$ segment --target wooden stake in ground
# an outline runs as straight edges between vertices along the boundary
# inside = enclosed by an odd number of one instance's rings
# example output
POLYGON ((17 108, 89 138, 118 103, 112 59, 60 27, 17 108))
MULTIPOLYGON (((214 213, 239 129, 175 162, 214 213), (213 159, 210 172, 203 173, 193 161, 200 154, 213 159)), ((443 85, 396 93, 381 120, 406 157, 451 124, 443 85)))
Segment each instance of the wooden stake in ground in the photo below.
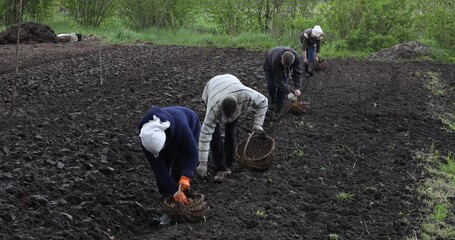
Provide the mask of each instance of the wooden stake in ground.
POLYGON ((19 70, 18 66, 19 62, 18 57, 19 59, 19 51, 20 33, 20 29, 22 13, 22 0, 20 0, 19 5, 19 12, 17 28, 17 36, 16 55, 16 74, 15 78, 13 82, 13 92, 11 110, 11 117, 15 116, 14 115, 15 105, 16 92, 17 84, 17 80, 19 77, 19 70))
POLYGON ((100 69, 100 81, 101 85, 103 84, 102 69, 102 53, 101 55, 102 51, 101 52, 102 48, 102 42, 100 38, 99 49, 99 53, 100 69))

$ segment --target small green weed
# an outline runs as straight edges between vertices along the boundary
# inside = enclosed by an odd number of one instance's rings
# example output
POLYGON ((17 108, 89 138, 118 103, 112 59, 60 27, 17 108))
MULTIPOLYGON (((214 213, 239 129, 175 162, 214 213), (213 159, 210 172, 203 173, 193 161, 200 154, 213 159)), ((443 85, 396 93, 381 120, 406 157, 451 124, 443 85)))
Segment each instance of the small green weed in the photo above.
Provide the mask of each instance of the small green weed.
POLYGON ((336 197, 338 199, 344 201, 348 201, 353 200, 355 195, 350 193, 345 192, 341 192, 337 194, 336 197))
POLYGON ((340 240, 341 238, 338 234, 332 233, 330 234, 329 235, 329 240, 340 240))
POLYGON ((265 211, 266 210, 261 209, 259 210, 257 210, 255 214, 257 215, 255 216, 259 216, 258 217, 263 219, 267 217, 267 215, 265 211))
POLYGON ((446 205, 444 204, 436 204, 434 207, 433 211, 434 219, 438 221, 443 221, 447 216, 449 211, 446 205))
POLYGON ((294 150, 289 156, 289 158, 296 157, 300 158, 304 157, 305 153, 303 149, 304 148, 299 147, 301 146, 295 146, 298 148, 294 150))

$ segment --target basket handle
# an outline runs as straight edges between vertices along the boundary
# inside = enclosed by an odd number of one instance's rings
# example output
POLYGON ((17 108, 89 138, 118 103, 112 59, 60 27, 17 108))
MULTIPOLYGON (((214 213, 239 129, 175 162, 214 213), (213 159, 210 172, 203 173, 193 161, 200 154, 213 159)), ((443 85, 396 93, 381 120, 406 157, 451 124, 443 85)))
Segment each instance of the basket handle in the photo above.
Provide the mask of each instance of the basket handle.
POLYGON ((181 183, 178 188, 179 193, 178 196, 178 204, 179 202, 178 206, 179 205, 183 204, 181 200, 181 196, 180 198, 181 194, 180 193, 181 189, 181 185, 182 187, 181 183))
POLYGON ((250 133, 245 145, 244 149, 243 150, 243 154, 244 158, 249 159, 246 155, 246 151, 250 140, 252 136, 253 136, 255 132, 254 131, 250 133))

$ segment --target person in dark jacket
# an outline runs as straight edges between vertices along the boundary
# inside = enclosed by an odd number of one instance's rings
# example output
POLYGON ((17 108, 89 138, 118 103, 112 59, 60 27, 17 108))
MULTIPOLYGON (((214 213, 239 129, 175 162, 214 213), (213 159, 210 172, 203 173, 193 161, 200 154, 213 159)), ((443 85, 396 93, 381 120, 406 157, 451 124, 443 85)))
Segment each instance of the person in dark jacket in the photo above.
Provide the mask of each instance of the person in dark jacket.
POLYGON ((271 99, 271 102, 274 106, 275 118, 279 118, 282 114, 284 110, 284 105, 286 97, 289 93, 297 97, 301 95, 302 81, 302 77, 303 73, 299 55, 294 49, 284 46, 279 46, 272 49, 267 53, 263 68, 265 72, 268 93, 271 99), (294 89, 292 92, 288 85, 290 80, 292 80, 294 85, 294 89))
POLYGON ((180 202, 184 204, 188 204, 188 200, 183 191, 190 188, 190 180, 194 177, 194 173, 199 160, 198 149, 199 134, 201 128, 198 115, 193 111, 187 108, 179 106, 173 106, 169 107, 154 107, 148 110, 140 121, 139 125, 140 137, 144 154, 150 164, 156 179, 158 189, 161 194, 173 195, 174 202, 180 202))
POLYGON ((299 38, 302 50, 303 61, 304 65, 305 73, 308 73, 310 76, 313 75, 313 71, 312 66, 319 61, 319 54, 321 46, 321 39, 323 38, 324 34, 320 26, 317 25, 312 28, 307 29, 303 32, 301 34, 299 38))

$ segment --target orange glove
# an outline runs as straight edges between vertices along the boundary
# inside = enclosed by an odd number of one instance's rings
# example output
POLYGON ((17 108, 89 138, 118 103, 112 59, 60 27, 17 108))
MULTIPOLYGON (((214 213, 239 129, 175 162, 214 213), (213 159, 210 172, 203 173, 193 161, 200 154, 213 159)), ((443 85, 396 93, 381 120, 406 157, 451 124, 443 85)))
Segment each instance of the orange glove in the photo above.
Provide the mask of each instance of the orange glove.
POLYGON ((180 202, 184 204, 184 205, 188 205, 189 203, 187 198, 185 194, 180 190, 178 190, 173 196, 173 198, 174 202, 178 203, 180 202))
POLYGON ((181 176, 180 181, 179 179, 178 185, 181 186, 181 188, 180 186, 181 191, 188 190, 190 189, 190 178, 189 178, 185 176, 181 176))

